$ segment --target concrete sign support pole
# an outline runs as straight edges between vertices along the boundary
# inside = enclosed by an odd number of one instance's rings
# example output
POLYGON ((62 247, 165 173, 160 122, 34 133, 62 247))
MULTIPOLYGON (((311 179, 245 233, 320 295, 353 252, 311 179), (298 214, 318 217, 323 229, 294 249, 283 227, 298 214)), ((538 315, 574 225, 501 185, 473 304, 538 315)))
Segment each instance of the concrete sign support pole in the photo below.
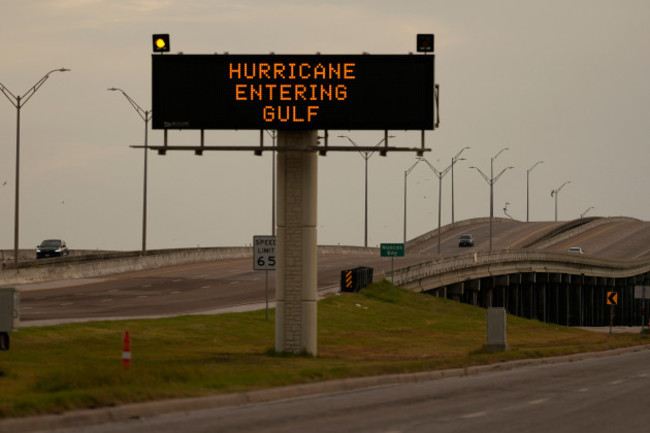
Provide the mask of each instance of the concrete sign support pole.
POLYGON ((277 178, 277 233, 276 312, 275 349, 279 352, 299 353, 304 352, 317 356, 317 155, 315 150, 309 151, 301 149, 317 148, 317 131, 278 131, 277 178))

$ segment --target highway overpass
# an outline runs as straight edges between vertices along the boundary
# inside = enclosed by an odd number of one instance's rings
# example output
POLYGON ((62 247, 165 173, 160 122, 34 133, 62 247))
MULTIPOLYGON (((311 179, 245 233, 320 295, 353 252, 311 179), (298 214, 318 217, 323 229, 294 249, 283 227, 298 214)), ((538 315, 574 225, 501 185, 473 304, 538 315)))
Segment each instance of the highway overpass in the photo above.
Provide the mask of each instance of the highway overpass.
MULTIPOLYGON (((604 302, 608 291, 619 292, 614 324, 638 326, 641 322, 641 309, 648 303, 634 299, 634 285, 648 285, 650 268, 650 223, 630 218, 588 218, 566 222, 524 222, 495 218, 493 226, 493 252, 488 251, 489 218, 462 221, 425 234, 408 242, 406 257, 395 259, 395 282, 408 288, 482 306, 505 306, 511 314, 568 325, 601 326, 609 323, 609 309, 604 302), (473 248, 459 248, 457 240, 460 233, 471 233, 476 241, 473 248), (568 246, 579 246, 587 253, 583 255, 566 253, 568 246)), ((110 252, 74 255, 69 258, 23 261, 17 270, 10 261, 0 273, 0 285, 16 285, 22 292, 22 319, 26 321, 90 317, 99 318, 168 315, 207 311, 234 305, 264 302, 264 280, 259 271, 252 271, 252 249, 247 246, 153 251, 143 258, 136 252, 110 252)), ((380 257, 377 248, 325 246, 319 248, 319 291, 338 287, 341 269, 359 266, 374 267, 376 279, 390 277, 390 260, 380 257)), ((270 296, 274 296, 274 281, 271 277, 270 296)))

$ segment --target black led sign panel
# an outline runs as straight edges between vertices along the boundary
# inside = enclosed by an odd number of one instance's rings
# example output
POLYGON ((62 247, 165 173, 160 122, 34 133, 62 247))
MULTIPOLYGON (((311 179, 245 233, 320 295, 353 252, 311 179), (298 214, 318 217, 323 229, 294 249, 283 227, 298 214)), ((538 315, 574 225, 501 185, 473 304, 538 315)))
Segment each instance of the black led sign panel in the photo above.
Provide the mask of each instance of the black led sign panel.
POLYGON ((227 55, 152 55, 152 124, 154 129, 259 129, 304 130, 328 129, 337 130, 421 130, 434 129, 434 56, 414 55, 227 55))

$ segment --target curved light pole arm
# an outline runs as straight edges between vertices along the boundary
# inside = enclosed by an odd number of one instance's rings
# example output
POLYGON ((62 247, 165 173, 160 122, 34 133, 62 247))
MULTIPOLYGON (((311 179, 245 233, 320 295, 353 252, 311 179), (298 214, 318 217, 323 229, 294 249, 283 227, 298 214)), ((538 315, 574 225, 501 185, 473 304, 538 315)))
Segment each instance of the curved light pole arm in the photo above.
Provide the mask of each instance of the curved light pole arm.
POLYGON ((16 108, 18 108, 17 101, 17 97, 8 89, 1 83, 0 84, 0 92, 2 92, 12 104, 16 108))
POLYGON ((64 68, 60 68, 58 69, 54 69, 45 74, 42 78, 35 83, 24 95, 20 96, 16 96, 7 88, 0 82, 0 90, 14 106, 16 108, 18 108, 26 103, 44 83, 49 77, 53 72, 61 72, 70 71, 70 69, 64 68))
MULTIPOLYGON (((374 154, 375 150, 369 151, 358 150, 362 157, 367 160, 368 159, 374 154)), ((346 139, 356 148, 361 148, 348 136, 344 135, 340 135, 337 137, 346 139)), ((378 143, 373 146, 373 150, 379 147, 386 139, 386 137, 383 137, 378 143)), ((388 136, 388 138, 394 138, 394 136, 388 136)))
POLYGON ((532 171, 536 166, 544 162, 545 161, 539 161, 535 163, 532 167, 527 170, 528 173, 532 171))
POLYGON ((502 152, 503 152, 507 150, 509 150, 509 148, 507 147, 502 149, 495 155, 495 156, 491 158, 492 163, 502 152))
POLYGON ((467 168, 476 169, 489 185, 493 184, 492 183, 491 179, 481 171, 478 167, 472 166, 467 168))
POLYGON ((407 176, 417 165, 418 164, 424 160, 419 158, 418 159, 410 168, 405 171, 405 176, 407 176))
POLYGON ((460 159, 458 159, 461 153, 465 150, 470 149, 470 147, 468 146, 464 147, 452 158, 452 163, 454 163, 459 160, 460 159))
POLYGON ((70 71, 70 69, 64 68, 55 69, 50 71, 46 74, 38 81, 21 97, 22 103, 24 105, 44 83, 48 79, 50 74, 54 72, 63 72, 70 71))
POLYGON ((513 169, 515 167, 510 166, 505 168, 496 176, 495 177, 492 182, 495 183, 503 174, 503 173, 509 169, 513 169))
POLYGON ((587 209, 587 210, 582 213, 580 217, 583 218, 591 209, 595 209, 596 208, 592 206, 587 209))
POLYGON ((338 138, 344 138, 348 140, 355 148, 359 147, 349 136, 343 135, 339 135, 338 138))
POLYGON ((141 118, 147 123, 149 119, 151 114, 151 110, 147 111, 143 109, 125 92, 122 89, 113 87, 106 90, 113 91, 118 91, 122 93, 128 101, 133 107, 141 118))
POLYGON ((556 190, 555 191, 556 196, 562 189, 564 186, 570 183, 571 183, 571 181, 567 181, 565 182, 556 190))

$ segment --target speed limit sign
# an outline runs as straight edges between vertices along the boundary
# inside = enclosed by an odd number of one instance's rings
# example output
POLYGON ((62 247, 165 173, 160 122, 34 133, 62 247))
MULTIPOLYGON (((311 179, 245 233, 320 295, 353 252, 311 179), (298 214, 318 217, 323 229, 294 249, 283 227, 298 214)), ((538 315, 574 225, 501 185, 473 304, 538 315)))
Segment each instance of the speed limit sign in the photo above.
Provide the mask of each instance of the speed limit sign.
POLYGON ((276 236, 254 236, 253 246, 254 250, 254 270, 275 270, 276 262, 275 252, 276 246, 276 236))

